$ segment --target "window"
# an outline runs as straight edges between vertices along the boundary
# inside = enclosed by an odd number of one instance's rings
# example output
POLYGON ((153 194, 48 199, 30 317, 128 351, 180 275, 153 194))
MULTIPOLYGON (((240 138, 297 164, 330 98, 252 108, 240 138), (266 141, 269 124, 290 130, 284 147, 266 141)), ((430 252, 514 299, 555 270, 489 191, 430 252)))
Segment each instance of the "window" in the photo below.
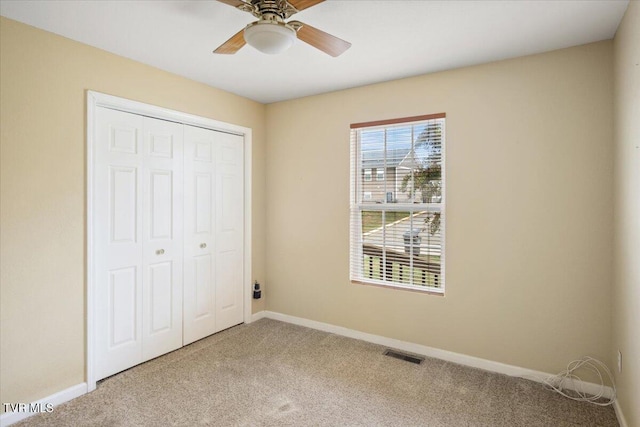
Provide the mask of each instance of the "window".
POLYGON ((416 117, 351 125, 351 201, 350 272, 351 280, 355 282, 429 291, 440 294, 444 293, 445 163, 445 114, 416 117), (384 183, 371 183, 372 169, 376 169, 376 180, 384 183))

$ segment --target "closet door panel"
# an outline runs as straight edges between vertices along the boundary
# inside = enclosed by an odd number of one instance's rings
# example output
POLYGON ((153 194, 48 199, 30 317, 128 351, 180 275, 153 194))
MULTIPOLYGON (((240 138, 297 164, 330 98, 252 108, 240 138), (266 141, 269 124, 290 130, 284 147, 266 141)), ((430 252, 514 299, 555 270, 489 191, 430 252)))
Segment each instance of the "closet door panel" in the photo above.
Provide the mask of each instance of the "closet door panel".
POLYGON ((96 356, 95 366, 97 378, 103 378, 142 362, 142 268, 143 248, 142 215, 143 120, 140 116, 102 108, 96 108, 95 140, 93 166, 93 203, 94 216, 93 232, 95 300, 95 323, 94 328, 96 356))
POLYGON ((112 269, 109 273, 109 283, 108 292, 110 299, 110 308, 108 316, 108 327, 109 333, 108 342, 109 348, 115 348, 119 346, 123 346, 130 343, 135 345, 137 336, 137 301, 138 297, 137 292, 137 274, 136 267, 126 267, 119 269, 112 269))
POLYGON ((145 159, 143 190, 143 225, 144 229, 143 254, 143 360, 147 360, 181 347, 182 343, 182 291, 183 239, 183 125, 150 118, 144 118, 144 138, 143 151, 145 159))
POLYGON ((150 298, 149 303, 149 315, 148 330, 150 335, 154 337, 161 333, 171 331, 176 323, 173 315, 175 311, 174 306, 176 299, 172 292, 175 286, 175 281, 173 278, 173 273, 174 267, 171 261, 149 265, 149 294, 150 298))
POLYGON ((243 137, 229 134, 218 133, 216 149, 216 196, 215 200, 216 246, 216 259, 221 268, 217 268, 215 281, 216 295, 216 332, 225 329, 243 322, 243 283, 244 271, 243 267, 244 213, 244 178, 243 137))
POLYGON ((214 296, 213 289, 211 285, 212 281, 211 275, 213 263, 212 257, 210 253, 200 255, 193 256, 195 275, 194 279, 195 287, 195 309, 194 318, 197 320, 211 316, 215 309, 213 304, 214 300, 214 296))
POLYGON ((216 299, 214 280, 217 263, 215 257, 214 221, 215 159, 216 132, 194 127, 184 126, 185 145, 184 180, 184 311, 184 327, 183 344, 185 345, 214 333, 216 329, 215 303, 216 299))

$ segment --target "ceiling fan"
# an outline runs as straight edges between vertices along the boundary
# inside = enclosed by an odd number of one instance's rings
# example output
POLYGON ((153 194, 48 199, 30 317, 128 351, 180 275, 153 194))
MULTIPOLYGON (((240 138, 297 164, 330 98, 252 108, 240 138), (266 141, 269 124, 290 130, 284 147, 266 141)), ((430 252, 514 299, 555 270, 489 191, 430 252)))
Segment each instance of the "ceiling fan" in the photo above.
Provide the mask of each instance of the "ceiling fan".
POLYGON ((222 54, 234 54, 247 43, 264 53, 273 54, 281 53, 287 49, 295 42, 296 38, 334 57, 338 56, 345 52, 351 45, 350 43, 299 21, 286 21, 293 14, 316 5, 325 0, 217 0, 253 15, 259 20, 249 24, 216 49, 213 53, 222 54))

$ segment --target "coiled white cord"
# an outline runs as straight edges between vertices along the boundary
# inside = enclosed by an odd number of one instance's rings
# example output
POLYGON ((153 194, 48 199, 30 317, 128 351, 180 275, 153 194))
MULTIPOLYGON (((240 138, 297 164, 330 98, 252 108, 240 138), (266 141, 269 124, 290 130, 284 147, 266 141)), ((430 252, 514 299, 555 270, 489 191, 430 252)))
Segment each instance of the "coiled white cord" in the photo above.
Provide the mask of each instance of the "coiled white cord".
POLYGON ((587 356, 569 363, 566 370, 556 375, 552 375, 542 380, 546 387, 572 400, 588 402, 600 406, 607 406, 613 404, 616 399, 616 389, 614 379, 612 373, 604 363, 594 358, 587 356), (581 379, 573 373, 582 367, 596 373, 600 381, 601 386, 599 392, 594 395, 584 392, 581 385, 581 379), (613 392, 610 398, 606 398, 606 388, 603 377, 603 372, 608 376, 613 392))

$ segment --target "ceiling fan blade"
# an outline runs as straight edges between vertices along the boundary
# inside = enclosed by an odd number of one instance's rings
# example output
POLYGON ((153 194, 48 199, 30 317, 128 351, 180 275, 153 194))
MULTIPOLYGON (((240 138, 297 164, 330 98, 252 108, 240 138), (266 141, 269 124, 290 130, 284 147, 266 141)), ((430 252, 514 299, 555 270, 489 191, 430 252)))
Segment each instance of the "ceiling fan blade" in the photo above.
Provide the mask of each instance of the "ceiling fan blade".
POLYGON ((244 29, 242 29, 221 45, 217 49, 213 51, 213 53, 220 54, 234 54, 241 48, 246 44, 244 37, 244 29))
POLYGON ((334 57, 339 56, 352 46, 350 43, 332 35, 322 31, 307 24, 302 23, 298 21, 292 21, 288 23, 300 27, 297 31, 297 38, 326 53, 334 57))
POLYGON ((297 11, 301 11, 308 8, 316 5, 325 1, 326 0, 288 0, 288 3, 294 7, 297 11))
POLYGON ((216 0, 222 3, 224 3, 233 7, 237 7, 246 4, 246 2, 241 0, 216 0))

